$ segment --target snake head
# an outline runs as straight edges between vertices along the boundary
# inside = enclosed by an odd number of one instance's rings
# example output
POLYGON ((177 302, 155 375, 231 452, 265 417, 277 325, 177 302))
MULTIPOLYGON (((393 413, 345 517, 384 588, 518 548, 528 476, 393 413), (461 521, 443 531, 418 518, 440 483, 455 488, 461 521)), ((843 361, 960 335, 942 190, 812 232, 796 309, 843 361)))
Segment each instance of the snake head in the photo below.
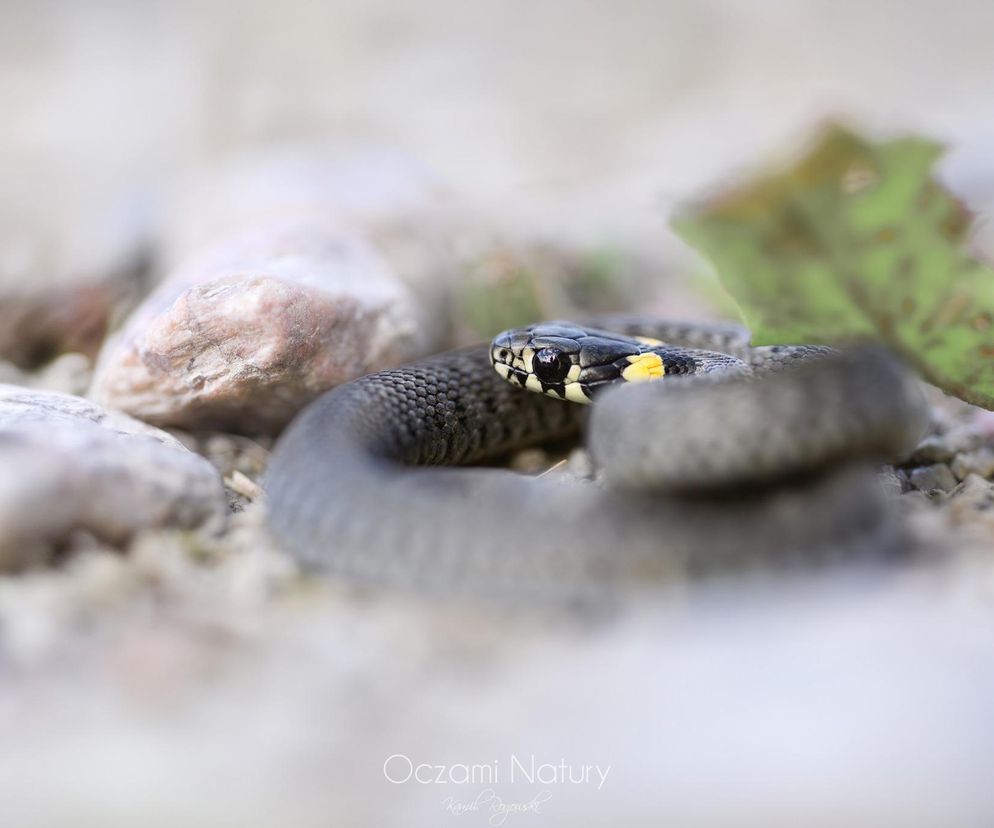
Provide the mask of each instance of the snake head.
POLYGON ((578 403, 589 403, 598 392, 608 385, 661 378, 666 372, 663 356, 656 352, 661 343, 584 327, 573 323, 557 321, 542 323, 502 332, 491 342, 490 359, 497 373, 506 380, 523 388, 578 403))

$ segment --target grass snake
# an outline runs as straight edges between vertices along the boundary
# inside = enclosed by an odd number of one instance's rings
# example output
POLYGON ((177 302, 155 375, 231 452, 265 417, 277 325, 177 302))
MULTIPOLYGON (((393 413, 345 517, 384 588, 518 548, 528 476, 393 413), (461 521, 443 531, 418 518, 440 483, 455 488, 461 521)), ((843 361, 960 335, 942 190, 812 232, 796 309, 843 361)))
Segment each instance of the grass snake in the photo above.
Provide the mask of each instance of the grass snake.
POLYGON ((323 395, 298 415, 274 448, 265 482, 272 534, 308 569, 331 572, 351 580, 446 594, 569 600, 676 582, 695 574, 753 566, 779 566, 893 549, 896 536, 870 463, 896 459, 912 450, 925 426, 926 408, 920 387, 893 358, 872 348, 840 353, 813 346, 750 347, 747 333, 735 326, 682 324, 642 316, 601 317, 589 324, 547 323, 501 334, 490 344, 437 355, 419 362, 358 378, 323 395), (530 477, 484 465, 525 447, 576 440, 583 430, 599 475, 599 484, 551 475, 530 477), (593 397, 593 406, 575 405, 593 397))

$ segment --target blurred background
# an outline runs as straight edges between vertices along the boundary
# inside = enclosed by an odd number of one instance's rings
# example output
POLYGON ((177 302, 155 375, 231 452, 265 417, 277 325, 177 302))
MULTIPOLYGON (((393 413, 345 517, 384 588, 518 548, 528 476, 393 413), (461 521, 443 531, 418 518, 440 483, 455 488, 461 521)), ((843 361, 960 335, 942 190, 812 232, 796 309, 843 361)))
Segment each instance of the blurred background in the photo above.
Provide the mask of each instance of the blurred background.
POLYGON ((994 130, 989 94, 994 62, 990 41, 994 10, 985 0, 843 4, 819 0, 706 0, 692 3, 625 0, 610 5, 574 0, 467 2, 461 0, 294 2, 22 2, 6 0, 0 27, 0 93, 5 121, 0 136, 2 215, 63 227, 102 210, 125 208, 133 221, 152 221, 164 187, 194 169, 245 150, 304 143, 324 147, 384 146, 408 153, 455 190, 512 213, 539 213, 550 226, 581 226, 583 233, 666 235, 664 220, 673 204, 721 181, 741 164, 808 132, 825 116, 846 115, 865 127, 921 130, 948 143, 957 151, 947 166, 964 187, 979 194, 992 187, 992 174, 980 162, 994 130))
MULTIPOLYGON (((905 574, 892 584, 827 583, 811 591, 704 595, 594 632, 426 614, 425 608, 357 603, 317 585, 294 586, 279 555, 254 554, 236 537, 237 555, 206 568, 172 538, 139 544, 125 564, 113 556, 83 558, 59 572, 4 579, 0 587, 0 825, 21 826, 447 824, 442 790, 383 784, 381 762, 398 751, 430 763, 509 762, 509 755, 614 766, 606 791, 560 789, 541 814, 511 815, 506 824, 689 825, 986 825, 994 816, 989 786, 994 647, 990 638, 991 573, 905 574)), ((365 157, 364 173, 335 179, 350 216, 446 204, 462 231, 479 218, 508 239, 539 240, 566 251, 621 251, 655 279, 645 307, 679 316, 712 315, 716 307, 691 279, 701 266, 666 227, 673 207, 733 182, 745 165, 794 147, 825 118, 842 116, 870 132, 920 131, 949 144, 941 172, 979 209, 994 201, 994 5, 988 0, 694 0, 541 0, 329 0, 146 0, 2 0, 0 21, 0 286, 8 296, 56 286, 76 270, 136 269, 151 281, 223 224, 215 200, 237 218, 241 189, 226 195, 215 171, 248 158, 365 157)), ((528 802, 535 789, 502 792, 507 801, 528 802)), ((485 812, 467 815, 461 824, 489 824, 485 812)))

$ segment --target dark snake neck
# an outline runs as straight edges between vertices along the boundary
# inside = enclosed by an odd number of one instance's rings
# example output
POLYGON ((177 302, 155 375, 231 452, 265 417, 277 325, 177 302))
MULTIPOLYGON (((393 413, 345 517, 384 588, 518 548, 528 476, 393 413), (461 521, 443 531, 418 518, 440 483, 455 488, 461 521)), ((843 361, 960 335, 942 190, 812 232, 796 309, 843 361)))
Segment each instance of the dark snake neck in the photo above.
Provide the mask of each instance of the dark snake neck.
POLYGON ((435 356, 414 364, 360 378, 331 392, 300 416, 283 443, 292 443, 295 429, 324 434, 327 440, 348 439, 381 458, 409 465, 461 465, 484 461, 524 447, 578 435, 585 412, 583 407, 516 390, 498 377, 490 367, 487 347, 481 345, 435 356))

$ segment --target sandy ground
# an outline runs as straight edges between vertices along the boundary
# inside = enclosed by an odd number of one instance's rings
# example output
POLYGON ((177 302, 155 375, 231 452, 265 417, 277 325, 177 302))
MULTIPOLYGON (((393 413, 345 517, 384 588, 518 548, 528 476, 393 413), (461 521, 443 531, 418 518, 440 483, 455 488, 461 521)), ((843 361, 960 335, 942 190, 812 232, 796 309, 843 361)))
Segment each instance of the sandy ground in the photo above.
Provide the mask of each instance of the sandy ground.
MULTIPOLYGON (((285 558, 262 541, 257 507, 236 515, 233 531, 220 542, 167 534, 143 538, 126 555, 95 549, 53 570, 0 581, 0 823, 5 827, 436 825, 817 825, 987 826, 994 818, 988 770, 994 765, 994 592, 987 507, 938 509, 922 501, 914 517, 933 551, 894 571, 842 571, 823 578, 714 584, 606 618, 577 621, 425 603, 300 579, 285 558), (391 783, 383 764, 395 755, 445 770, 445 781, 391 783), (561 770, 533 783, 512 768, 537 763, 612 770, 574 783, 561 770), (469 764, 481 768, 471 782, 455 781, 469 764)), ((654 252, 663 269, 695 266, 664 226, 668 210, 755 156, 789 143, 828 113, 852 115, 871 128, 921 128, 952 144, 944 172, 979 205, 994 197, 992 80, 994 8, 989 2, 640 2, 335 2, 15 3, 0 8, 0 228, 41 221, 58 231, 95 212, 113 214, 154 241, 171 184, 236 151, 287 144, 397 147, 422 160, 450 187, 493 211, 566 240, 616 239, 654 252)))

